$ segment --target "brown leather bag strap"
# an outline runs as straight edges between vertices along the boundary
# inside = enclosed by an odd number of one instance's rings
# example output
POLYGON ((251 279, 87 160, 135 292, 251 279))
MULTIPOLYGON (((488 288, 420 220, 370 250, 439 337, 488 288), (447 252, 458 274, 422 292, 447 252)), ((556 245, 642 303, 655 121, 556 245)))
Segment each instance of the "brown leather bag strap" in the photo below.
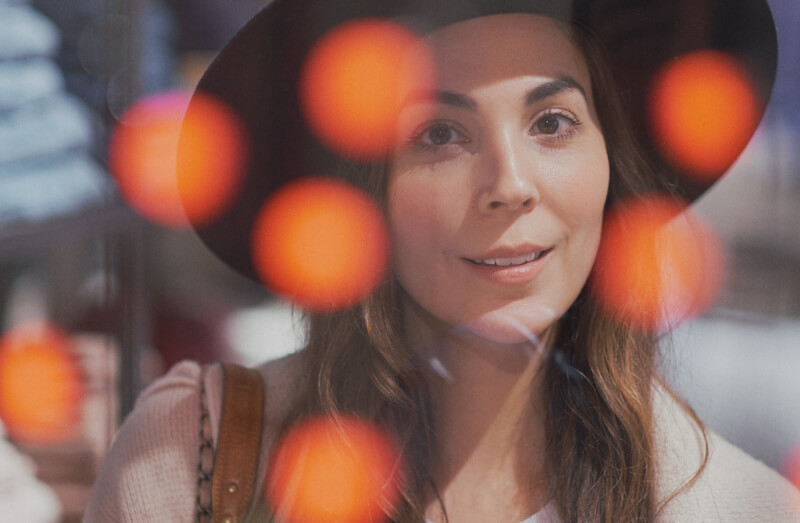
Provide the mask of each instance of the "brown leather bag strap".
POLYGON ((264 387, 260 374, 255 370, 229 363, 222 363, 224 375, 224 386, 217 447, 212 484, 212 506, 214 523, 230 523, 242 521, 253 495, 260 450, 264 408, 264 387))

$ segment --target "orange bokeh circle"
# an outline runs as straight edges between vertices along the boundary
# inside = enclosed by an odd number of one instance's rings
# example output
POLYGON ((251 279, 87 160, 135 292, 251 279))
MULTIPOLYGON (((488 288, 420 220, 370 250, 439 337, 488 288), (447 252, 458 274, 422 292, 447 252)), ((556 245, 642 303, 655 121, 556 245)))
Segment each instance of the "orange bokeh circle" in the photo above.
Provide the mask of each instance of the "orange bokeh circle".
POLYGON ((178 228, 206 224, 225 211, 237 193, 242 179, 247 146, 242 126, 233 113, 220 102, 207 95, 196 93, 189 104, 190 94, 178 90, 145 97, 127 110, 114 130, 109 146, 109 159, 112 172, 122 195, 129 205, 145 217, 161 225, 178 228))
MULTIPOLYGON (((790 452, 784 463, 784 473, 788 480, 798 489, 800 489, 800 444, 790 452)), ((800 505, 796 508, 800 511, 800 505)))
POLYGON ((657 331, 702 312, 713 302, 721 285, 724 268, 722 249, 719 241, 710 229, 687 211, 685 207, 666 197, 655 197, 620 203, 607 215, 602 239, 590 284, 596 298, 601 305, 620 320, 642 329, 657 331))
POLYGON ((256 219, 252 241, 253 259, 257 273, 267 287, 301 306, 313 311, 331 311, 352 305, 365 297, 382 280, 388 261, 388 239, 385 220, 381 211, 369 196, 343 181, 320 177, 307 177, 288 184, 280 189, 265 203, 256 219))
POLYGON ((0 415, 11 437, 22 442, 37 444, 55 444, 69 441, 78 435, 81 424, 84 393, 83 376, 71 352, 68 337, 56 327, 46 323, 23 324, 6 332, 0 340, 0 415))
POLYGON ((302 421, 288 432, 276 446, 270 458, 270 467, 265 485, 267 502, 280 521, 299 522, 345 521, 355 523, 386 520, 384 512, 391 512, 399 498, 399 486, 404 478, 398 448, 382 431, 368 423, 351 416, 337 418, 317 417, 302 421))
POLYGON ((435 69, 431 55, 413 32, 397 24, 385 20, 368 18, 346 23, 325 34, 310 52, 303 66, 300 83, 301 107, 309 125, 323 143, 337 152, 360 159, 374 159, 389 151, 395 142, 399 112, 406 97, 417 91, 430 91, 434 83, 435 69))
POLYGON ((757 126, 761 112, 761 104, 755 93, 746 70, 732 57, 720 51, 703 50, 683 55, 667 65, 656 75, 651 87, 649 103, 650 127, 656 144, 667 161, 687 175, 703 181, 713 181, 725 172, 744 149, 757 126))

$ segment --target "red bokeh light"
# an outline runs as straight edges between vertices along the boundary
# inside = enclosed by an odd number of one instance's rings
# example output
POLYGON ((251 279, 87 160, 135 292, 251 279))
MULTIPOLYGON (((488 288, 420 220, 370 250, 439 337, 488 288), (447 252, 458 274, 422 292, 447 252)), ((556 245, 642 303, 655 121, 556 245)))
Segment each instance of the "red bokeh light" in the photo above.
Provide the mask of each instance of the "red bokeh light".
MULTIPOLYGON (((784 463, 784 471, 787 478, 796 488, 800 490, 800 445, 798 445, 788 456, 784 463)), ((796 510, 800 511, 800 506, 798 506, 796 510)))
POLYGON ((6 332, 0 340, 0 415, 11 437, 22 442, 37 444, 55 444, 69 441, 77 435, 80 427, 84 390, 82 374, 70 351, 68 337, 56 327, 45 322, 18 326, 6 332))
POLYGON ((353 523, 382 521, 386 519, 384 511, 390 512, 399 499, 399 486, 402 481, 403 469, 397 447, 383 432, 368 423, 353 417, 330 418, 316 417, 302 422, 288 432, 275 448, 270 460, 270 467, 265 485, 267 500, 280 521, 295 522, 346 522, 353 523))
POLYGON ((224 105, 209 96, 197 92, 189 105, 190 93, 173 91, 144 98, 128 109, 115 129, 109 147, 109 162, 122 196, 139 213, 158 224, 173 227, 185 227, 191 224, 200 225, 211 221, 227 208, 240 186, 246 153, 245 136, 237 119, 224 105))
POLYGON ((712 231, 673 200, 662 197, 625 202, 613 209, 608 214, 591 284, 595 296, 604 307, 621 320, 649 330, 660 330, 666 321, 671 324, 702 312, 713 302, 721 283, 724 266, 721 245, 712 231))
POLYGON ((336 151, 361 159, 373 159, 388 151, 395 143, 398 115, 403 101, 411 92, 431 90, 434 82, 435 70, 432 57, 414 33, 394 23, 378 19, 363 19, 341 25, 323 37, 310 52, 304 64, 300 85, 301 103, 306 119, 321 141, 336 151))
POLYGON ((256 219, 253 237, 253 259, 260 278, 273 291, 310 310, 317 311, 331 311, 349 306, 364 298, 381 280, 388 262, 388 238, 383 213, 367 195, 345 182, 321 177, 308 177, 284 186, 267 201, 256 219))
POLYGON ((668 64, 656 76, 651 88, 649 106, 651 131, 665 158, 677 168, 688 175, 704 181, 712 181, 724 173, 742 152, 756 128, 761 114, 761 104, 752 87, 746 71, 735 59, 722 52, 705 50, 687 54, 668 64))

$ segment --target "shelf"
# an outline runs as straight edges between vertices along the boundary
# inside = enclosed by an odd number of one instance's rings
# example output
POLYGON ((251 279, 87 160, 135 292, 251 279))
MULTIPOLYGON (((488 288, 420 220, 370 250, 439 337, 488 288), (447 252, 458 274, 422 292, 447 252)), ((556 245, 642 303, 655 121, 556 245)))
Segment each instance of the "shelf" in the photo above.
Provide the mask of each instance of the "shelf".
POLYGON ((17 258, 22 254, 28 253, 35 254, 50 247, 52 243, 66 238, 81 239, 111 233, 116 233, 133 228, 141 228, 147 223, 126 206, 116 203, 87 207, 71 214, 50 217, 44 220, 30 221, 17 221, 6 223, 0 223, 0 261, 10 258, 17 258))

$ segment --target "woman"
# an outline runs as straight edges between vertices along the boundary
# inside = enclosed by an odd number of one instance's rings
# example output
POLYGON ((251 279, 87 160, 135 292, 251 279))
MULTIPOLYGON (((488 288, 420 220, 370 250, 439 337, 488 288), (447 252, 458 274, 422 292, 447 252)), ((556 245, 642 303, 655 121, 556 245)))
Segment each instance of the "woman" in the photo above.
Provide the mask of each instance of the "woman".
MULTIPOLYGON (((291 67, 311 44, 297 45, 297 24, 314 36, 346 20, 369 16, 396 16, 425 28, 424 40, 437 62, 438 89, 413 98, 399 115, 400 139, 384 163, 338 162, 340 175, 369 192, 385 207, 392 249, 392 274, 359 305, 335 313, 309 315, 308 345, 302 351, 258 368, 266 386, 265 434, 256 476, 263 479, 274 443, 299 420, 320 413, 353 413, 381 426, 398 442, 409 465, 400 501, 385 514, 394 521, 797 521, 797 492, 779 476, 712 433, 659 381, 655 371, 655 336, 606 315, 587 292, 607 209, 621 199, 640 196, 668 185, 650 166, 647 150, 637 144, 599 47, 608 45, 613 59, 625 47, 595 41, 588 6, 529 2, 447 2, 408 12, 388 3, 292 2, 278 0, 232 40, 199 87, 230 102, 248 121, 251 139, 269 150, 253 154, 269 156, 274 169, 286 168, 298 155, 274 153, 309 139, 294 127, 297 104, 277 102, 298 75, 291 67), (260 104, 230 95, 231 87, 249 83, 260 104), (258 44, 291 64, 281 69, 254 46, 258 44), (258 54, 249 67, 243 56, 258 54)), ((213 436, 219 425, 221 370, 184 362, 149 388, 123 426, 98 480, 86 520, 179 521, 194 519, 198 455, 198 401, 205 391, 213 436)), ((233 265, 250 269, 216 241, 210 227, 204 238, 233 265)), ((249 206, 243 199, 232 213, 249 206)))

